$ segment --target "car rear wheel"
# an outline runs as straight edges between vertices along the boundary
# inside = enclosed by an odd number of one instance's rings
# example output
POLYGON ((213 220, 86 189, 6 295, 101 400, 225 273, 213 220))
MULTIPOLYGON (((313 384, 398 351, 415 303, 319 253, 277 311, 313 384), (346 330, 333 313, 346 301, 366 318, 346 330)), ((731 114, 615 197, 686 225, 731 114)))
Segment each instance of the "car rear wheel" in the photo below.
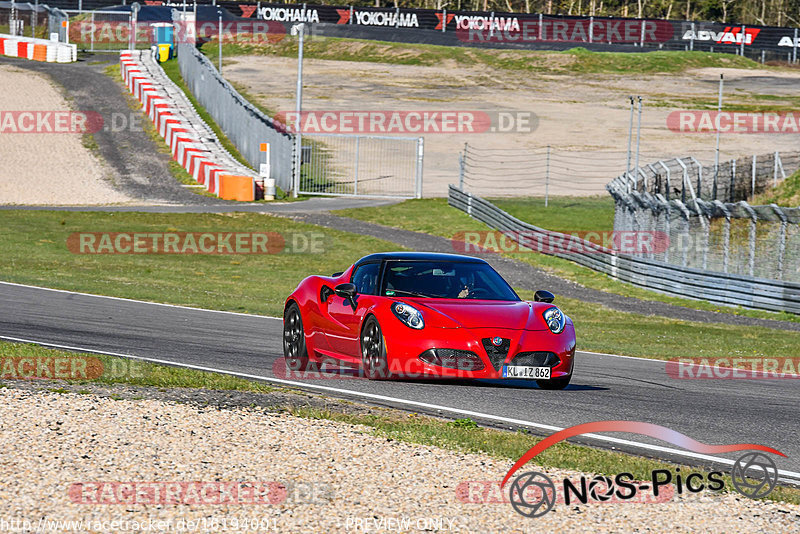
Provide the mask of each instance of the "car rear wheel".
POLYGON ((284 316, 283 339, 284 356, 287 369, 294 371, 305 371, 309 366, 309 360, 303 327, 302 320, 298 306, 292 302, 286 309, 284 316))
POLYGON ((389 374, 384 341, 380 326, 376 318, 372 316, 367 319, 364 325, 361 336, 362 367, 366 377, 373 380, 388 378, 389 374))
POLYGON ((571 373, 569 376, 546 380, 536 380, 537 384, 540 389, 549 390, 562 390, 566 388, 569 384, 571 380, 571 373))

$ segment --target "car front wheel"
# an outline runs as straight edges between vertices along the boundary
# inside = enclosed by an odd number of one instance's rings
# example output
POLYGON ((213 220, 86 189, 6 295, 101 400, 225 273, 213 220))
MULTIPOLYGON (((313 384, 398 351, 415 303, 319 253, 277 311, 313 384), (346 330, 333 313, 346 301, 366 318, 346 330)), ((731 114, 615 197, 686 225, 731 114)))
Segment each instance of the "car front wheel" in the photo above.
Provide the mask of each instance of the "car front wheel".
POLYGON ((286 309, 284 315, 283 338, 284 357, 287 369, 293 371, 305 371, 309 366, 309 360, 300 310, 296 304, 292 303, 286 309))
POLYGON ((376 318, 372 316, 367 319, 362 330, 361 339, 362 365, 363 370, 366 377, 373 380, 389 378, 387 358, 383 335, 379 324, 376 318))

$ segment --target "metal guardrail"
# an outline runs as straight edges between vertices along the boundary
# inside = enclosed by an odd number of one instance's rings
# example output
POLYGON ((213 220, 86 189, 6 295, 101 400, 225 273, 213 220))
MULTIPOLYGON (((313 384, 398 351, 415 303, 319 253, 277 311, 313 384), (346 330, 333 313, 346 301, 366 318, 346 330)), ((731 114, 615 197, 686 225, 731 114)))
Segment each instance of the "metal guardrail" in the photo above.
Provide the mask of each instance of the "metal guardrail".
POLYGON ((271 177, 276 180, 276 185, 286 191, 292 189, 293 173, 293 142, 294 136, 282 130, 283 126, 277 124, 238 93, 220 74, 207 58, 191 44, 182 43, 177 46, 179 66, 182 77, 196 99, 209 113, 225 134, 254 169, 259 169, 260 164, 264 163, 264 154, 261 150, 261 143, 269 143, 271 177))
MULTIPOLYGON (((783 311, 800 314, 800 284, 769 279, 707 271, 700 269, 681 267, 655 260, 620 254, 584 240, 579 240, 584 252, 552 254, 605 274, 612 278, 643 288, 681 297, 708 301, 713 303, 773 311, 783 311)), ((550 239, 555 235, 574 240, 578 238, 542 229, 517 219, 486 200, 463 191, 452 185, 449 189, 449 205, 465 212, 472 217, 512 237, 521 234, 550 239)))

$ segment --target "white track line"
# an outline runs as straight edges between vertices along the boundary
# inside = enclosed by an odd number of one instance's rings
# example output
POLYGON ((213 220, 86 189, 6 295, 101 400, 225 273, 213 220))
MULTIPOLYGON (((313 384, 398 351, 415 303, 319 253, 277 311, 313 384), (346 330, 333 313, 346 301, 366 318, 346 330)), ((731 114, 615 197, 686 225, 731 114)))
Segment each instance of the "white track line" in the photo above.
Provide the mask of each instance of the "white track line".
MULTIPOLYGON (((545 424, 443 406, 416 401, 368 393, 270 377, 236 372, 227 370, 131 355, 56 344, 0 335, 0 339, 18 342, 31 343, 54 348, 115 356, 161 364, 258 380, 289 386, 347 395, 377 401, 381 401, 434 410, 519 426, 524 426, 554 432, 560 431, 565 428, 545 424)), ((711 461, 727 465, 733 465, 735 461, 725 458, 623 439, 591 433, 586 433, 581 436, 607 443, 637 448, 652 452, 660 452, 693 459, 711 461)), ((800 472, 778 470, 783 480, 794 483, 800 483, 800 472)))
POLYGON ((22 284, 0 281, 0 285, 7 285, 41 290, 61 293, 72 294, 97 298, 138 303, 158 306, 207 312, 261 318, 280 320, 283 318, 270 316, 237 312, 208 309, 186 306, 168 304, 117 297, 65 290, 22 284))

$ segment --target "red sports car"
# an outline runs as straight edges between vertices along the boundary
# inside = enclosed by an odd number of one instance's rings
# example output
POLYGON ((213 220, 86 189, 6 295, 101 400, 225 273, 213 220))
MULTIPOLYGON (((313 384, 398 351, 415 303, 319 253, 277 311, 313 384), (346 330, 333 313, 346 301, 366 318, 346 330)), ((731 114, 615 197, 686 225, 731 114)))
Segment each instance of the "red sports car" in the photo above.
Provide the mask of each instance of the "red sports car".
POLYGON ((576 339, 572 321, 552 303, 554 296, 546 291, 537 291, 533 302, 523 301, 500 275, 483 259, 449 254, 396 252, 367 255, 343 272, 328 276, 311 276, 303 280, 286 301, 284 315, 284 355, 288 369, 300 371, 328 362, 347 367, 361 368, 369 379, 396 377, 422 377, 488 379, 533 379, 543 389, 564 389, 572 377, 576 339))

